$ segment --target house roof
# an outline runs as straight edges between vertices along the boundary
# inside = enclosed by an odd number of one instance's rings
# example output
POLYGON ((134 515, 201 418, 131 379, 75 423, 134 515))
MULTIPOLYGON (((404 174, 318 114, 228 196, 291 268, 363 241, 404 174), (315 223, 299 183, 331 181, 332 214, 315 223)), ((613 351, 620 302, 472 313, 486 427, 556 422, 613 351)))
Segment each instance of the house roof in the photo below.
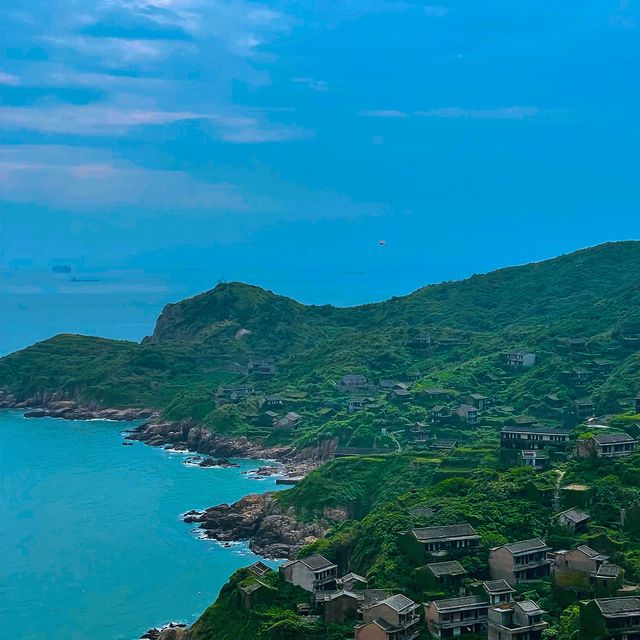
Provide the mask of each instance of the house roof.
POLYGON ((418 606, 414 601, 401 594, 395 594, 383 600, 378 604, 384 604, 399 613, 406 613, 416 609, 418 606))
POLYGON ((525 613, 529 615, 534 615, 538 613, 542 613, 542 611, 538 605, 538 604, 531 600, 518 601, 513 605, 518 607, 525 613))
POLYGON ((490 594, 494 594, 507 592, 514 593, 516 590, 510 586, 508 582, 502 578, 498 580, 494 580, 488 581, 483 582, 484 589, 490 594))
POLYGON ((290 420, 297 420, 301 418, 302 417, 298 414, 294 412, 290 412, 286 414, 285 418, 289 419, 290 420))
POLYGON ((443 411, 443 410, 448 408, 447 405, 437 405, 433 407, 432 407, 431 411, 434 412, 438 412, 443 411))
POLYGON ((261 400, 272 401, 282 401, 282 397, 277 395, 264 395, 261 400))
POLYGON ((443 610, 462 608, 474 605, 488 605, 480 595, 472 595, 470 596, 458 597, 433 601, 434 606, 440 611, 445 611, 443 610))
POLYGON ((336 565, 324 557, 319 554, 313 554, 313 555, 300 559, 299 561, 312 570, 315 571, 327 568, 336 567, 336 565))
POLYGON ((469 397, 475 400, 481 400, 488 399, 487 397, 481 394, 475 393, 471 393, 473 394, 469 394, 468 398, 469 397))
POLYGON ((448 575, 461 575, 467 572, 461 564, 457 561, 444 561, 446 562, 431 563, 427 565, 428 569, 437 577, 448 575))
POLYGON ((596 578, 615 578, 619 576, 623 571, 621 567, 614 563, 604 562, 599 568, 595 574, 596 578))
POLYGON ((442 388, 430 388, 425 390, 426 395, 435 395, 446 394, 448 393, 446 389, 442 388))
POLYGON ((352 572, 349 572, 340 578, 340 579, 343 583, 346 581, 353 581, 360 582, 364 584, 368 583, 367 579, 360 575, 352 572))
POLYGON ((412 532, 416 539, 421 542, 425 542, 433 540, 441 540, 451 538, 480 537, 469 523, 462 523, 455 525, 426 527, 413 529, 412 532))
POLYGON ((619 443, 634 442, 634 438, 632 438, 629 434, 625 433, 610 433, 606 434, 597 434, 592 436, 594 441, 599 444, 610 444, 619 443))
POLYGON ((592 559, 606 560, 609 557, 606 555, 604 555, 593 549, 587 545, 579 545, 577 549, 592 559))
POLYGON ((536 355, 531 352, 523 350, 512 350, 504 352, 503 351, 503 355, 515 356, 536 355))
POLYGON ((606 616, 610 615, 615 616, 619 615, 636 614, 640 613, 640 597, 622 597, 618 598, 614 598, 596 599, 595 602, 600 611, 606 616))
POLYGON ((364 606, 366 607, 376 603, 384 600, 389 597, 393 595, 392 591, 387 590, 383 589, 362 589, 357 591, 358 595, 363 596, 364 600, 364 606))
POLYGON ((457 440, 441 439, 437 439, 431 443, 431 448, 442 449, 449 449, 454 448, 457 444, 457 440))
POLYGON ((408 389, 404 388, 400 388, 396 389, 393 389, 392 392, 395 395, 402 396, 406 396, 411 395, 411 393, 408 389))
POLYGON ((575 400, 575 405, 580 405, 589 406, 594 404, 592 400, 589 398, 580 398, 575 400))
POLYGON ((570 429, 562 428, 557 428, 542 426, 520 425, 504 426, 501 431, 503 432, 530 433, 548 435, 568 435, 572 432, 570 429))
POLYGON ((586 521, 590 519, 590 515, 580 509, 575 508, 571 508, 558 514, 558 517, 563 516, 575 524, 578 524, 586 521))
POLYGON ((477 410, 478 411, 476 407, 472 405, 463 404, 463 405, 458 406, 455 410, 457 414, 462 415, 466 415, 469 413, 477 413, 477 410))
POLYGON ((265 412, 264 411, 264 415, 274 418, 278 417, 278 413, 270 410, 265 412))
POLYGON ((516 542, 503 545, 503 547, 515 555, 536 551, 540 551, 547 550, 548 548, 545 542, 539 538, 532 539, 516 542))

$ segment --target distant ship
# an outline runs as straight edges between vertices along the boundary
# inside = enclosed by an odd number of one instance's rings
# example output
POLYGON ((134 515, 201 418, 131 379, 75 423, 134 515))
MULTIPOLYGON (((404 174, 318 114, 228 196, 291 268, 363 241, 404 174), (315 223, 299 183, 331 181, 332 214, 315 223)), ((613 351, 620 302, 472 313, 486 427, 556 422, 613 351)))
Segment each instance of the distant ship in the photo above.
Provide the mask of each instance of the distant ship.
POLYGON ((52 272, 55 273, 59 273, 66 274, 71 273, 72 269, 69 265, 54 265, 56 266, 52 266, 52 272))

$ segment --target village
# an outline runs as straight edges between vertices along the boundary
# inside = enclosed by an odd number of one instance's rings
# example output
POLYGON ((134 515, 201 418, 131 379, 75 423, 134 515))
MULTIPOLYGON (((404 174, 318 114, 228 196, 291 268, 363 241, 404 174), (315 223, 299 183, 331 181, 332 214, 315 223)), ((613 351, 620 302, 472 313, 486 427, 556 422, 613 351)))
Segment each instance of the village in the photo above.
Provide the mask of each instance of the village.
MULTIPOLYGON (((268 601, 276 583, 290 583, 309 595, 295 604, 299 616, 315 616, 327 623, 353 624, 354 640, 412 640, 421 637, 446 638, 468 637, 495 640, 540 640, 548 626, 543 609, 527 594, 525 585, 546 582, 567 602, 579 602, 580 637, 584 639, 637 640, 640 636, 640 588, 626 579, 624 570, 609 555, 580 542, 566 548, 549 547, 543 538, 516 540, 486 549, 472 524, 462 521, 448 525, 416 527, 405 532, 397 543, 414 568, 420 592, 440 595, 420 603, 397 591, 369 587, 367 578, 350 571, 341 576, 336 563, 317 553, 287 561, 275 572, 261 562, 250 566, 241 587, 243 608, 249 609, 268 601), (470 573, 460 561, 475 554, 487 563, 470 573)), ((420 385, 423 376, 417 368, 406 371, 401 380, 389 378, 372 379, 364 373, 346 372, 335 384, 336 401, 323 412, 325 419, 352 419, 393 407, 405 425, 399 429, 387 424, 364 446, 338 440, 332 452, 333 457, 383 456, 409 450, 439 460, 443 470, 450 464, 449 477, 466 470, 455 469, 456 450, 473 450, 473 438, 482 427, 497 434, 495 461, 504 468, 525 466, 535 472, 557 471, 557 486, 546 493, 556 512, 548 527, 572 540, 590 531, 590 486, 561 483, 566 460, 619 460, 637 452, 640 425, 628 421, 626 429, 610 425, 608 416, 596 416, 596 402, 583 391, 593 380, 608 373, 614 363, 597 357, 589 363, 563 370, 560 375, 575 397, 567 404, 550 395, 546 400, 558 410, 547 420, 500 406, 494 398, 475 389, 455 389, 420 385), (419 412, 408 407, 420 408, 421 420, 410 420, 419 412)), ((258 408, 254 424, 273 433, 295 434, 305 422, 304 412, 283 394, 258 393, 259 383, 220 386, 213 395, 218 406, 249 401, 258 408)), ((500 352, 498 365, 511 376, 532 369, 539 361, 537 354, 523 349, 500 352)), ((620 531, 640 527, 640 504, 630 504, 618 514, 620 531)), ((273 379, 279 374, 274 359, 249 362, 244 371, 273 379)), ((410 349, 429 352, 437 346, 430 335, 419 334, 410 339, 410 349)), ((412 509, 411 515, 428 521, 438 507, 425 506, 412 509)), ((640 414, 640 396, 624 401, 630 415, 640 414)), ((571 349, 584 347, 583 340, 569 339, 564 342, 571 349)), ((447 348, 461 343, 461 339, 451 339, 438 347, 447 348)), ((303 479, 298 477, 283 480, 292 485, 303 479)))

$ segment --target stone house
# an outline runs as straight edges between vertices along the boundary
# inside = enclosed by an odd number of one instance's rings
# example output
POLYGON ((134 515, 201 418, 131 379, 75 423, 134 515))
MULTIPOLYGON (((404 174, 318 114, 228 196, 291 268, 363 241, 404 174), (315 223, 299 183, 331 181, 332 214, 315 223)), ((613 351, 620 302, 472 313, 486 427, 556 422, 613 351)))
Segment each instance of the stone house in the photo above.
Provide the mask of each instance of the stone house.
POLYGON ((580 603, 580 640, 638 640, 640 636, 640 597, 624 597, 602 598, 580 603))
POLYGON ((547 557, 547 553, 550 549, 542 539, 535 538, 529 540, 521 541, 500 546, 490 550, 489 559, 490 574, 493 579, 505 579, 512 587, 519 583, 541 579, 549 575, 551 562, 547 557))
POLYGON ((587 531, 590 518, 589 514, 582 510, 577 508, 571 508, 562 512, 555 517, 555 520, 558 525, 569 529, 574 533, 581 533, 587 531))
POLYGON ((565 380, 576 386, 582 386, 588 383, 594 375, 590 370, 578 367, 575 367, 563 372, 563 376, 565 380))
POLYGON ((467 404, 475 406, 478 411, 483 411, 487 409, 491 403, 491 398, 485 396, 477 393, 473 393, 466 396, 465 401, 467 404))
POLYGON ((260 425, 266 427, 271 428, 275 427, 276 423, 278 419, 278 414, 273 411, 269 410, 262 413, 258 416, 258 421, 260 425))
POLYGON ((370 397, 355 397, 349 400, 348 406, 348 410, 350 414, 351 413, 362 410, 375 402, 374 398, 370 397))
POLYGON ((250 359, 247 364, 247 371, 251 374, 263 376, 273 376, 277 374, 277 371, 274 359, 270 358, 260 360, 256 359, 250 359))
POLYGON ((413 441, 418 442, 424 442, 429 440, 431 436, 431 432, 426 424, 421 422, 417 422, 410 426, 410 435, 413 441))
POLYGON ((325 590, 335 590, 337 578, 337 565, 327 559, 319 554, 314 554, 305 558, 295 560, 285 563, 279 567, 279 572, 282 578, 287 582, 300 587, 312 593, 325 590))
POLYGON ((436 405, 429 411, 430 419, 432 424, 441 424, 444 418, 450 417, 450 409, 445 405, 436 405))
POLYGON ((366 375, 360 374, 346 374, 339 380, 339 385, 347 390, 355 389, 364 387, 368 386, 368 379, 366 375))
POLYGON ((597 595, 614 595, 624 584, 624 571, 617 565, 608 562, 608 556, 600 553, 586 545, 580 545, 576 549, 557 551, 551 555, 553 562, 551 569, 554 585, 559 588, 579 593, 593 593, 597 595))
POLYGON ((420 371, 411 369, 413 370, 406 371, 405 376, 408 381, 413 382, 419 380, 422 376, 423 375, 420 371))
POLYGON ((535 450, 549 447, 558 448, 564 448, 570 441, 571 429, 529 425, 516 424, 503 427, 500 433, 500 446, 504 449, 535 450))
POLYGON ((526 368, 535 365, 536 361, 536 354, 525 351, 517 350, 509 351, 501 353, 503 362, 508 366, 516 368, 526 368))
POLYGON ((432 345, 432 338, 430 334, 419 334, 412 337, 409 341, 409 346, 415 349, 429 349, 432 345))
POLYGON ((276 421, 275 428, 281 430, 290 430, 294 429, 299 425, 301 420, 301 416, 294 412, 289 412, 284 416, 276 421))
POLYGON ((429 388, 424 391, 424 394, 429 401, 437 401, 445 399, 449 396, 449 392, 445 389, 441 388, 429 388))
POLYGON ((328 623, 343 623, 351 619, 355 619, 359 607, 363 599, 356 593, 347 590, 339 589, 341 590, 319 591, 315 593, 315 604, 322 612, 323 620, 328 623))
POLYGON ((612 458, 631 455, 636 451, 636 440, 626 433, 602 433, 577 442, 577 456, 583 458, 595 456, 603 458, 612 458))
POLYGON ((579 418, 586 418, 594 415, 595 407, 594 402, 589 398, 585 397, 574 400, 574 406, 577 414, 579 418))
POLYGON ((497 580, 493 580, 482 582, 483 589, 487 596, 489 604, 494 605, 500 605, 511 602, 513 595, 516 591, 506 580, 502 579, 497 580))
POLYGON ((262 396, 259 402, 259 408, 264 411, 269 410, 278 409, 284 406, 284 400, 280 396, 272 395, 266 395, 262 396))
POLYGON ((389 400, 393 402, 399 403, 406 402, 412 400, 412 393, 406 388, 401 387, 397 387, 392 389, 389 393, 389 400))
POLYGON ((359 589, 365 589, 368 583, 367 579, 360 575, 350 572, 338 579, 338 586, 345 590, 351 591, 359 589))
POLYGON ((611 361, 602 359, 596 359, 591 363, 591 367, 593 371, 600 373, 606 373, 611 372, 615 364, 615 363, 611 361))
POLYGON ((255 394, 255 389, 252 385, 247 384, 232 386, 222 385, 218 387, 214 394, 214 399, 217 404, 231 403, 238 403, 255 394))
POLYGON ((523 600, 516 602, 488 607, 488 640, 540 640, 543 632, 549 625, 541 619, 543 612, 533 600, 523 600))
POLYGON ((519 452, 519 461, 520 466, 525 466, 535 469, 533 470, 543 471, 549 468, 551 463, 549 455, 541 450, 523 450, 519 452))
POLYGON ((441 562, 427 564, 416 571, 416 582, 419 588, 425 591, 450 591, 457 590, 460 586, 463 578, 468 573, 458 561, 445 561, 441 562))
POLYGON ((413 529, 401 536, 400 543, 410 557, 414 559, 418 565, 422 564, 425 558, 435 557, 435 558, 464 553, 476 549, 480 544, 480 537, 470 524, 465 523, 455 525, 426 527, 413 529))
POLYGON ((480 634, 486 631, 487 625, 488 604, 480 594, 460 597, 437 600, 425 603, 424 608, 424 613, 427 629, 433 638, 449 638, 463 636, 467 634, 480 634))
POLYGON ((420 606, 401 594, 397 594, 375 603, 363 606, 359 613, 362 621, 355 626, 355 640, 415 640, 419 635, 419 616, 416 612, 420 606))
POLYGON ((479 414, 478 410, 474 405, 459 405, 454 411, 454 414, 461 423, 468 425, 474 425, 478 423, 479 419, 478 414, 479 414))

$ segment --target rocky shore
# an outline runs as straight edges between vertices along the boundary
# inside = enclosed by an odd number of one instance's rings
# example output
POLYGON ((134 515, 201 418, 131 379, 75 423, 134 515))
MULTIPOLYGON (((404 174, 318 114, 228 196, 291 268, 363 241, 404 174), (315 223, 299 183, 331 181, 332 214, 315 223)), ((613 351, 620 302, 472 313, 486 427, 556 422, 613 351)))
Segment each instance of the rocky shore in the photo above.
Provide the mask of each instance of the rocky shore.
POLYGON ((157 418, 158 412, 152 409, 138 408, 130 408, 118 409, 101 407, 95 404, 83 404, 70 399, 63 394, 37 394, 25 400, 20 401, 12 394, 6 390, 0 390, 0 409, 25 409, 25 418, 37 418, 50 417, 74 420, 83 420, 98 419, 124 421, 141 420, 147 420, 157 418))
POLYGON ((249 546, 256 554, 269 558, 293 558, 299 548, 324 536, 329 526, 318 523, 304 523, 297 520, 292 510, 283 510, 273 493, 246 496, 232 504, 223 504, 200 511, 191 511, 184 514, 184 522, 196 524, 204 537, 224 542, 249 541, 249 546))
POLYGON ((141 636, 140 640, 184 640, 186 637, 187 629, 187 625, 180 623, 170 623, 162 627, 150 629, 141 636))

